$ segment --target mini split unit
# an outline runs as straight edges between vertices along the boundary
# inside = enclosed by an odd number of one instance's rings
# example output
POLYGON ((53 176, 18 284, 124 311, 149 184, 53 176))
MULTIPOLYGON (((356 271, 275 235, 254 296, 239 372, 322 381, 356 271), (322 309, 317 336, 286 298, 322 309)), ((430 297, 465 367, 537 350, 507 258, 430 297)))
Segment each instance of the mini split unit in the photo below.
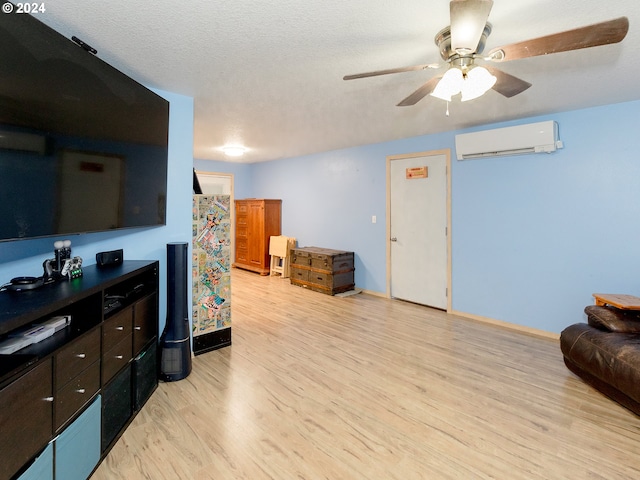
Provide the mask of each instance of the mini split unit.
POLYGON ((535 153, 551 153, 564 146, 558 137, 558 124, 554 120, 536 123, 456 135, 455 140, 457 160, 462 160, 486 157, 507 156, 535 153))

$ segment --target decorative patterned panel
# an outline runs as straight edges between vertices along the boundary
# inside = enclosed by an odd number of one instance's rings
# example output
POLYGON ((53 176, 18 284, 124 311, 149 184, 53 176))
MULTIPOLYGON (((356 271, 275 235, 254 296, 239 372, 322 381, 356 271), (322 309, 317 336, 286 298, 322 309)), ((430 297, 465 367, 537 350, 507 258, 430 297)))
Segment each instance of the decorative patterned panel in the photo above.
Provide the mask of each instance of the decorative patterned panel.
POLYGON ((230 211, 230 195, 193 195, 193 259, 192 264, 193 286, 193 336, 196 337, 231 327, 231 293, 230 256, 231 234, 230 211))

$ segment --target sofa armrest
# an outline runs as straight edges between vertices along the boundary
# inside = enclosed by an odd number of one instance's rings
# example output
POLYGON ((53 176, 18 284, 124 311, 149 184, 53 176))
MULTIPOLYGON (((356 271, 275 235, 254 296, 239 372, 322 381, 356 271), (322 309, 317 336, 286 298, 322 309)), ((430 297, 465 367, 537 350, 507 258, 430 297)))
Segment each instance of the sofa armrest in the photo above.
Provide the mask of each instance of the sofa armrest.
POLYGON ((622 310, 615 307, 590 305, 583 309, 588 318, 588 324, 600 330, 612 332, 627 333, 640 333, 640 312, 631 310, 632 311, 622 310))

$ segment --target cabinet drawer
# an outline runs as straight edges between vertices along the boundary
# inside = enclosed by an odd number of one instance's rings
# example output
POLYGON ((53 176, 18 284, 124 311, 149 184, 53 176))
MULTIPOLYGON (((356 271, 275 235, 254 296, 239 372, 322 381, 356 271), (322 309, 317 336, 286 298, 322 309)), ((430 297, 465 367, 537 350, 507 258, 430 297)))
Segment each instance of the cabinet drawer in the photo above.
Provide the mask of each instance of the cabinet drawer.
POLYGON ((305 269, 298 268, 294 266, 291 266, 290 273, 291 280, 303 281, 305 282, 309 280, 309 271, 305 269))
POLYGON ((156 337, 157 327, 157 303, 155 295, 150 295, 137 302, 134 306, 133 343, 133 355, 138 354, 152 338, 156 337))
POLYGON ((88 479, 100 459, 101 398, 99 394, 93 403, 71 424, 60 435, 55 442, 55 479, 88 479))
POLYGON ((330 272, 335 272, 348 271, 354 269, 354 254, 351 252, 315 247, 305 247, 301 248, 292 249, 291 254, 291 263, 310 266, 312 269, 323 270, 330 272))
POLYGON ((105 352, 102 357, 102 383, 105 384, 121 369, 132 359, 132 335, 130 334, 111 349, 105 352))
POLYGON ((52 359, 43 362, 17 380, 0 390, 0 478, 10 478, 29 460, 35 456, 51 438, 52 430, 52 359))
POLYGON ((129 307, 105 321, 103 325, 103 351, 106 351, 112 348, 126 337, 130 335, 132 331, 133 315, 133 308, 129 307))
POLYGON ((313 253, 311 256, 311 267, 335 272, 352 270, 354 266, 353 254, 331 255, 313 253))
POLYGON ((49 443, 40 455, 36 459, 27 470, 22 473, 18 478, 18 480, 53 480, 53 443, 49 443))
POLYGON ((311 283, 327 287, 327 288, 331 288, 333 283, 333 275, 322 272, 314 271, 310 271, 308 281, 311 283))
POLYGON ((304 251, 292 249, 291 254, 291 266, 295 265, 310 266, 311 264, 311 257, 309 253, 304 251))
POLYGON ((248 263, 248 249, 238 248, 236 248, 236 259, 235 257, 236 262, 247 263, 248 263))
POLYGON ((248 211, 248 204, 245 202, 239 203, 241 202, 236 202, 236 218, 240 217, 242 214, 246 215, 248 211))
POLYGON ((63 387, 57 390, 55 397, 55 420, 54 424, 56 431, 59 429, 98 392, 100 385, 100 362, 95 362, 63 387))
POLYGON ((102 390, 102 409, 101 448, 103 452, 107 449, 127 422, 131 416, 133 411, 132 406, 132 389, 131 368, 126 368, 121 372, 102 390))
POLYGON ((55 355, 56 387, 59 389, 85 369, 99 359, 100 355, 100 329, 97 328, 86 335, 72 342, 55 355))

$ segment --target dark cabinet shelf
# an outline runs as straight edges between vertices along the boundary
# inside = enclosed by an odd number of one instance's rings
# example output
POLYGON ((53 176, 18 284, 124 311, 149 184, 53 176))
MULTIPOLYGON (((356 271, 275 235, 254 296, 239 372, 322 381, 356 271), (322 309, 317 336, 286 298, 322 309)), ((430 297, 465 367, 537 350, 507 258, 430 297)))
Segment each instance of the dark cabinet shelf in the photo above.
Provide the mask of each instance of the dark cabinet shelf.
MULTIPOLYGON (((102 396, 99 423, 110 430, 94 441, 99 446, 103 457, 158 385, 157 367, 140 358, 156 359, 158 332, 158 261, 126 261, 120 265, 107 268, 85 267, 81 278, 47 285, 34 290, 17 292, 0 292, 0 341, 11 333, 57 316, 70 316, 70 324, 46 339, 8 355, 0 355, 0 480, 12 477, 28 466, 30 461, 60 434, 72 428, 83 430, 79 418, 102 396), (143 371, 145 376, 140 379, 138 373, 143 371)), ((60 460, 55 456, 56 470, 60 460)))

